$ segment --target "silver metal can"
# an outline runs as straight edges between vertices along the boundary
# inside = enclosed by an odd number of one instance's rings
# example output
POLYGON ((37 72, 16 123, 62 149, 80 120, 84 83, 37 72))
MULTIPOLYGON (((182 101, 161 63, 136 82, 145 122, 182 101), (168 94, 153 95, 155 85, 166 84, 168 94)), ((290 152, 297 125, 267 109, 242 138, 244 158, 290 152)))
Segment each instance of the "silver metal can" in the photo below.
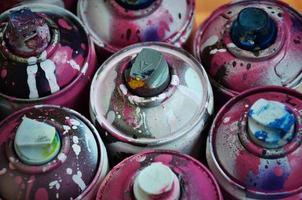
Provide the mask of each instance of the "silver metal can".
POLYGON ((128 47, 116 53, 105 62, 103 64, 97 72, 93 80, 90 97, 90 110, 92 120, 101 133, 113 160, 118 160, 125 155, 131 155, 145 149, 168 149, 175 150, 198 157, 203 146, 202 142, 207 133, 202 133, 210 117, 213 113, 213 96, 212 89, 207 76, 201 64, 196 61, 190 54, 183 50, 167 44, 154 42, 142 43, 128 47))

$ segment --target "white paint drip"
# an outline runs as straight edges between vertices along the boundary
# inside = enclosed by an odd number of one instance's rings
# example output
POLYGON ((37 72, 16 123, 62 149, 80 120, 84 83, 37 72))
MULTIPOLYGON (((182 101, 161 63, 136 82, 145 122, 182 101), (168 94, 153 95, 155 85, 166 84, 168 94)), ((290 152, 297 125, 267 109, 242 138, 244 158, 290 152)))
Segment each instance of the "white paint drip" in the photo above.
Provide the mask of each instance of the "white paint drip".
POLYGON ((69 64, 70 64, 73 69, 80 71, 80 67, 74 60, 70 60, 66 62, 69 64))
POLYGON ((47 56, 47 52, 45 51, 43 51, 40 56, 40 59, 44 61, 45 59, 46 61, 47 56))
POLYGON ((49 189, 53 189, 55 186, 56 190, 59 190, 60 188, 60 183, 56 180, 49 183, 49 189))
POLYGON ((48 59, 46 60, 40 64, 41 67, 45 73, 47 80, 48 80, 51 92, 52 93, 54 93, 60 90, 60 87, 58 85, 55 74, 56 67, 55 63, 51 60, 48 59))
POLYGON ((71 175, 72 173, 72 169, 71 168, 67 168, 66 171, 67 174, 71 175))
POLYGON ((65 161, 67 157, 64 153, 60 153, 59 155, 58 153, 58 159, 62 162, 64 162, 65 161))
POLYGON ((75 126, 72 126, 72 129, 77 129, 79 127, 75 126))
POLYGON ((230 121, 230 117, 226 117, 225 119, 224 117, 223 123, 228 123, 230 121))
POLYGON ((123 95, 127 95, 128 91, 125 85, 121 84, 119 87, 123 94, 123 95))
POLYGON ((77 136, 73 136, 73 143, 78 144, 79 142, 79 140, 77 136))
POLYGON ((77 174, 72 176, 72 180, 80 187, 82 191, 86 189, 86 185, 82 179, 82 175, 81 171, 77 171, 77 174))
POLYGON ((81 150, 81 146, 80 146, 77 144, 73 144, 72 147, 73 150, 77 157, 78 157, 79 153, 80 155, 81 150))
POLYGON ((28 76, 27 81, 30 93, 29 92, 29 97, 30 99, 34 98, 38 98, 39 96, 36 83, 36 74, 38 70, 38 66, 36 65, 31 65, 27 67, 27 74, 28 76))
POLYGON ((171 85, 177 86, 177 84, 178 86, 180 82, 178 76, 176 75, 172 75, 171 81, 171 85))
POLYGON ((63 125, 63 129, 64 129, 63 135, 64 135, 70 130, 71 130, 70 126, 67 125, 63 125))
POLYGON ((30 57, 30 59, 29 57, 27 61, 29 65, 35 65, 37 62, 37 58, 35 57, 30 57))
POLYGON ((228 50, 224 49, 214 49, 210 51, 210 55, 213 55, 219 52, 220 53, 226 52, 228 50))
POLYGON ((4 169, 0 170, 0 176, 5 174, 7 171, 7 169, 6 168, 2 168, 4 169))

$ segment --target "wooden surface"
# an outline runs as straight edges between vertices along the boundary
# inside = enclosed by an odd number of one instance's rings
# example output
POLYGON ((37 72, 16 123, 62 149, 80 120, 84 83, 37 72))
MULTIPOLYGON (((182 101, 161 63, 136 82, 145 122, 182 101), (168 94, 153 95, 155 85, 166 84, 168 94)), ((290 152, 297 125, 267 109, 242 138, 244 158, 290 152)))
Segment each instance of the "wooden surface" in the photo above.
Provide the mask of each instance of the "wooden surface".
MULTIPOLYGON (((205 20, 211 13, 214 10, 218 7, 226 3, 230 2, 230 0, 196 0, 197 8, 196 23, 199 24, 205 20)), ((282 1, 286 2, 299 11, 302 12, 302 0, 284 0, 282 1)))

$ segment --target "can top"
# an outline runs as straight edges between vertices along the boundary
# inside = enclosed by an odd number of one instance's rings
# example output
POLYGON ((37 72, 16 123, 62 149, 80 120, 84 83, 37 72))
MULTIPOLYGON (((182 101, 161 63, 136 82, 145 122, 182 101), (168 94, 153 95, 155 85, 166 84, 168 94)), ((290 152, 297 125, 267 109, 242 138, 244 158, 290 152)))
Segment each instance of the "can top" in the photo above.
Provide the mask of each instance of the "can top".
POLYGON ((205 72, 201 65, 191 56, 184 51, 170 45, 159 43, 143 43, 125 48, 107 60, 98 71, 95 76, 91 87, 90 100, 92 114, 103 128, 115 137, 125 142, 137 144, 157 144, 167 142, 179 137, 187 133, 199 124, 204 124, 213 111, 213 103, 212 90, 205 72))
POLYGON ((213 82, 218 88, 230 96, 234 96, 245 90, 249 89, 253 87, 273 85, 278 86, 284 86, 292 88, 296 88, 300 83, 302 67, 301 63, 302 43, 302 18, 300 14, 286 4, 280 1, 265 0, 260 3, 252 0, 246 0, 228 4, 221 7, 214 12, 198 30, 195 38, 194 49, 194 54, 198 58, 205 68, 213 82))
POLYGON ((7 98, 16 98, 22 100, 36 100, 57 93, 61 91, 78 79, 81 75, 87 71, 87 61, 90 51, 91 42, 80 22, 73 14, 62 8, 46 4, 27 4, 25 5, 16 7, 5 12, 0 15, 0 95, 7 98))
POLYGON ((209 141, 210 156, 215 160, 215 165, 223 176, 233 187, 240 188, 248 196, 255 199, 270 198, 285 198, 291 195, 302 191, 301 183, 302 184, 300 171, 302 151, 301 142, 302 136, 301 132, 302 124, 301 116, 302 108, 302 95, 292 90, 281 87, 266 87, 262 88, 256 88, 245 92, 229 101, 219 112, 214 121, 210 132, 209 141))
POLYGON ((69 109, 56 106, 40 105, 42 106, 29 107, 21 110, 11 115, 0 123, 0 186, 0 193, 2 198, 7 199, 27 198, 30 199, 67 199, 80 197, 84 197, 92 190, 93 184, 99 176, 103 160, 106 153, 101 147, 103 144, 98 134, 89 121, 76 112, 69 109))
POLYGON ((78 5, 78 15, 86 26, 92 36, 95 43, 100 47, 104 48, 110 52, 113 53, 125 47, 135 43, 150 41, 162 41, 180 46, 185 42, 191 31, 194 19, 195 9, 195 0, 178 0, 176 5, 173 1, 167 0, 140 0, 136 1, 124 0, 110 0, 106 1, 92 0, 79 0, 78 5))
POLYGON ((123 199, 127 200, 136 199, 161 199, 181 199, 196 200, 201 199, 208 200, 223 199, 218 185, 210 172, 202 164, 190 157, 176 152, 163 150, 158 150, 156 151, 146 151, 135 155, 123 161, 111 170, 103 182, 97 196, 97 199, 123 199))

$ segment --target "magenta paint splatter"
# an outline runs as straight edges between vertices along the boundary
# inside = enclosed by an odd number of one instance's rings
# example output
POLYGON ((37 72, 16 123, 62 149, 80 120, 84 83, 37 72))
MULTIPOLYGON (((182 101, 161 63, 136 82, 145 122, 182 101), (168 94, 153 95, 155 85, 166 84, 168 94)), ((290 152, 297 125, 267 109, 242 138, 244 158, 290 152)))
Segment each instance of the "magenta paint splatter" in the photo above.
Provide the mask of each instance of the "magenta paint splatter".
POLYGON ((63 19, 59 19, 58 22, 59 25, 63 28, 67 29, 68 30, 72 30, 72 26, 70 26, 70 25, 67 21, 63 19))

